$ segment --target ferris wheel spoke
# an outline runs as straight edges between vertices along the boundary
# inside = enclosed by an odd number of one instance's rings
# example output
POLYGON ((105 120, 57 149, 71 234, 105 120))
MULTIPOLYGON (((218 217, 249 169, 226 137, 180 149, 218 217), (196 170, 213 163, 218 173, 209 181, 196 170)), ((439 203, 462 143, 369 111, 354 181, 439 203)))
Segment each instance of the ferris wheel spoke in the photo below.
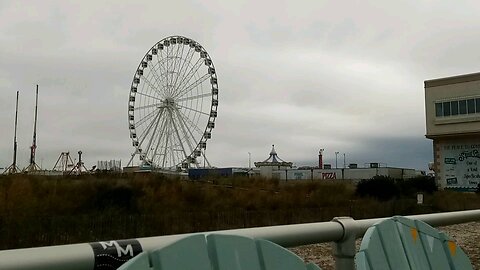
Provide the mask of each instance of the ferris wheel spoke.
POLYGON ((209 78, 210 78, 210 74, 208 73, 206 74, 205 74, 201 77, 188 86, 184 89, 179 92, 176 97, 181 97, 185 95, 209 78))
POLYGON ((175 110, 176 113, 180 123, 180 126, 187 140, 186 140, 188 145, 191 150, 192 153, 194 149, 194 148, 191 143, 196 141, 194 136, 192 132, 188 128, 185 122, 185 121, 179 113, 179 111, 177 110, 175 110), (189 138, 189 134, 190 134, 191 140, 191 142, 189 138), (188 129, 188 134, 187 132, 188 129))
MULTIPOLYGON (((175 54, 175 58, 173 70, 174 71, 174 75, 176 70, 178 73, 178 71, 180 67, 180 63, 179 63, 182 58, 181 59, 181 55, 183 55, 183 48, 184 46, 179 44, 177 47, 177 50, 175 54), (181 53, 179 53, 180 51, 181 48, 181 53)), ((172 87, 175 83, 172 79, 172 87)), ((175 81, 177 77, 175 76, 175 81)))
MULTIPOLYGON (((143 82, 144 80, 146 84, 152 89, 156 92, 159 93, 161 93, 161 91, 159 91, 159 89, 145 76, 143 76, 143 82)), ((136 93, 142 93, 140 92, 142 91, 138 92, 136 93)))
POLYGON ((174 94, 178 94, 177 93, 185 84, 189 84, 188 83, 192 77, 196 77, 193 75, 195 75, 199 68, 203 65, 202 58, 201 58, 197 60, 197 61, 183 78, 176 88, 174 94))
POLYGON ((154 152, 152 156, 152 161, 157 156, 158 148, 160 147, 163 136, 164 133, 165 135, 166 125, 166 118, 164 118, 162 122, 162 123, 158 137, 158 138, 154 152))
POLYGON ((156 120, 159 115, 159 113, 157 113, 154 118, 147 127, 142 133, 139 137, 141 138, 141 141, 139 142, 139 146, 141 146, 147 137, 148 134, 153 126, 157 121, 156 120))
MULTIPOLYGON (((178 79, 181 76, 183 68, 185 65, 186 59, 188 56, 192 48, 189 48, 189 49, 185 58, 184 60, 183 56, 184 48, 186 46, 182 46, 182 51, 180 55, 181 56, 176 55, 179 57, 178 60, 180 62, 178 66, 178 69, 176 73, 175 80, 173 83, 173 87, 171 88, 176 89, 177 87, 178 79)), ((192 53, 192 57, 194 54, 195 53, 192 53)), ((195 52, 195 50, 192 51, 195 52)))
POLYGON ((170 96, 173 92, 173 83, 175 71, 176 62, 177 62, 176 54, 177 54, 180 47, 178 46, 174 46, 177 48, 177 52, 176 53, 174 49, 172 45, 170 57, 171 62, 168 71, 169 71, 168 74, 170 75, 169 84, 168 82, 170 96))
MULTIPOLYGON (((166 130, 165 134, 166 134, 165 140, 165 144, 163 156, 162 167, 165 168, 165 163, 167 154, 168 146, 168 142, 170 137, 170 133, 169 135, 170 130, 166 130)), ((166 124, 166 127, 168 127, 168 124, 166 124)), ((167 119, 166 122, 168 119, 167 117, 167 119)))
POLYGON ((170 111, 170 117, 174 128, 178 139, 178 141, 183 153, 184 153, 185 158, 189 157, 188 156, 185 150, 185 148, 183 144, 182 139, 180 136, 177 126, 175 124, 174 117, 173 119, 173 115, 170 111))
POLYGON ((209 114, 195 109, 191 108, 178 104, 176 104, 176 106, 192 111, 209 116, 209 114))
POLYGON ((178 77, 182 76, 180 81, 178 81, 178 86, 176 82, 175 87, 176 90, 180 84, 185 80, 185 76, 183 76, 181 75, 187 71, 190 65, 187 63, 191 63, 194 55, 195 55, 195 50, 191 48, 190 48, 188 53, 187 54, 185 58, 184 63, 185 68, 180 71, 178 75, 178 77), (190 54, 190 58, 189 56, 190 54), (188 61, 187 59, 188 57, 188 61))
POLYGON ((163 62, 164 61, 160 61, 160 57, 158 56, 162 56, 162 59, 166 59, 167 58, 163 57, 164 53, 163 55, 163 49, 162 51, 161 49, 159 54, 157 54, 157 61, 159 68, 160 74, 165 73, 166 75, 168 71, 163 62), (163 69, 163 73, 162 71, 163 69))
POLYGON ((146 97, 154 99, 160 101, 161 101, 163 100, 157 97, 155 97, 151 95, 149 95, 145 93, 141 92, 138 92, 136 93, 146 97))
MULTIPOLYGON (((151 72, 148 74, 152 74, 152 76, 155 81, 155 82, 162 90, 166 88, 164 86, 161 82, 161 80, 158 76, 157 71, 160 71, 160 75, 161 74, 161 70, 159 66, 157 70, 156 67, 158 65, 152 65, 151 72)), ((163 92, 159 89, 157 88, 152 88, 160 95, 162 95, 163 92)))
MULTIPOLYGON (((157 129, 158 129, 159 123, 160 123, 162 118, 161 117, 163 113, 164 109, 160 109, 160 111, 158 117, 158 121, 153 121, 156 122, 155 127, 148 143, 146 149, 145 155, 148 156, 149 150, 150 152, 151 145, 155 137, 157 129)), ((148 133, 147 134, 148 136, 148 133)))
POLYGON ((165 71, 166 71, 166 70, 163 64, 160 60, 161 59, 160 56, 162 56, 162 60, 164 58, 163 55, 163 50, 158 50, 157 52, 156 59, 157 57, 157 62, 160 72, 160 74, 162 74, 162 70, 165 71))
POLYGON ((165 71, 165 78, 166 86, 165 91, 167 94, 168 95, 170 91, 168 87, 169 83, 169 72, 170 52, 169 54, 170 49, 168 48, 171 46, 165 46, 165 58, 164 56, 165 61, 164 65, 165 71))
POLYGON ((188 84, 192 78, 196 78, 195 74, 196 75, 199 69, 203 64, 203 62, 199 60, 201 60, 203 59, 201 57, 192 67, 182 80, 180 84, 177 86, 176 91, 175 93, 177 94, 183 90, 180 89, 183 89, 185 85, 189 85, 188 84))
POLYGON ((152 111, 140 119, 135 123, 136 126, 140 126, 145 122, 154 116, 156 112, 156 110, 152 110, 152 111))
POLYGON ((177 109, 177 111, 184 121, 187 121, 195 130, 196 131, 201 135, 203 135, 203 131, 190 119, 181 111, 177 109))
MULTIPOLYGON (((174 85, 174 89, 176 89, 178 81, 179 78, 182 73, 183 70, 185 66, 186 60, 188 57, 192 49, 193 48, 189 48, 184 60, 183 56, 184 48, 186 46, 182 46, 182 51, 180 61, 181 59, 181 65, 177 73, 177 75, 173 87, 174 85)), ((194 53, 194 49, 192 55, 193 58, 194 53)), ((190 60, 188 61, 191 61, 191 57, 190 60)))
POLYGON ((170 167, 172 167, 174 162, 174 152, 173 145, 175 144, 173 132, 171 119, 169 117, 168 131, 168 141, 170 141, 169 143, 167 142, 165 147, 168 149, 170 165, 170 167))
POLYGON ((210 93, 203 93, 199 95, 193 96, 177 99, 176 102, 181 102, 191 100, 197 99, 205 97, 209 97, 212 96, 212 93, 208 92, 210 93))
POLYGON ((162 104, 160 103, 153 103, 155 104, 146 105, 138 107, 135 107, 134 110, 136 111, 149 108, 156 107, 160 106, 162 104))
POLYGON ((191 152, 194 152, 192 151, 196 148, 191 144, 196 142, 195 138, 191 132, 189 133, 187 133, 186 124, 183 118, 179 114, 178 110, 175 110, 176 116, 180 124, 179 123, 181 130, 185 136, 186 140, 191 152), (190 136, 192 137, 189 137, 190 136))

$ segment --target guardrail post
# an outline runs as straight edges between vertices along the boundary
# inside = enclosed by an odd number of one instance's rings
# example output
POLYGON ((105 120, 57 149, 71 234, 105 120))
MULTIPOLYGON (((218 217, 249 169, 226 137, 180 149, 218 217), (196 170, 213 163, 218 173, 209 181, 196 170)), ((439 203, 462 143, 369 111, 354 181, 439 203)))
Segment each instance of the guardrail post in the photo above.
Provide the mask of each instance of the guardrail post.
POLYGON ((355 242, 357 234, 358 229, 356 221, 350 217, 335 217, 332 221, 340 223, 342 225, 344 233, 342 239, 339 241, 333 242, 333 253, 335 260, 335 270, 355 270, 354 259, 356 252, 356 247, 355 242))

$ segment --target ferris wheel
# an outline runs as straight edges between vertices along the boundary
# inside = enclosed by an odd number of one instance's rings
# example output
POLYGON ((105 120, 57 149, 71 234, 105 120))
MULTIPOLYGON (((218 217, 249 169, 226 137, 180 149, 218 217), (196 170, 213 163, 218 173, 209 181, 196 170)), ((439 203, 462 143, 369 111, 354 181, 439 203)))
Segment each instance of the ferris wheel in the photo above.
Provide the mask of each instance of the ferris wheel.
POLYGON ((134 157, 139 156, 140 165, 163 170, 177 170, 210 165, 205 155, 207 140, 211 139, 211 131, 215 126, 218 104, 218 87, 217 76, 213 62, 206 50, 198 43, 192 39, 181 36, 169 36, 154 44, 143 57, 133 77, 128 102, 128 119, 130 136, 134 150, 128 166, 133 163, 134 157))

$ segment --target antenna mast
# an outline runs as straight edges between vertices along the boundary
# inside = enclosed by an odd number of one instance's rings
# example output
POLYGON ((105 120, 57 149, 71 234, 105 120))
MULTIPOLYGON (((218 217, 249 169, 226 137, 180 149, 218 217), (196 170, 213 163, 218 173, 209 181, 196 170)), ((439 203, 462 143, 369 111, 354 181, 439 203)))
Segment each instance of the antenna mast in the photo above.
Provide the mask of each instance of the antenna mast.
POLYGON ((17 126, 18 120, 17 122, 18 116, 18 105, 19 95, 19 91, 17 91, 16 94, 16 110, 15 117, 14 136, 14 141, 13 148, 14 146, 13 157, 13 162, 4 172, 4 174, 12 174, 16 173, 20 171, 17 165, 16 166, 17 154, 17 126))
POLYGON ((36 85, 36 94, 35 113, 34 123, 33 142, 31 147, 30 162, 30 163, 28 167, 23 170, 29 172, 40 170, 40 167, 36 164, 35 159, 35 154, 37 145, 36 142, 36 136, 37 122, 38 102, 38 85, 36 85))

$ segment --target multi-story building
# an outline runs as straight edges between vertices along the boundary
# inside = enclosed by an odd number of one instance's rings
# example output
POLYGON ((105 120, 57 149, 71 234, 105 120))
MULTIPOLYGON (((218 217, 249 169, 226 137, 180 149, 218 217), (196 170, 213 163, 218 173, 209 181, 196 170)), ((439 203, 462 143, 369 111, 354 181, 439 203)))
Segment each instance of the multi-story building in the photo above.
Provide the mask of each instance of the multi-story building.
POLYGON ((443 188, 451 188, 465 190, 475 190, 480 182, 480 73, 475 73, 451 77, 429 80, 425 81, 426 133, 426 137, 433 141, 434 163, 434 169, 438 185, 443 188))

